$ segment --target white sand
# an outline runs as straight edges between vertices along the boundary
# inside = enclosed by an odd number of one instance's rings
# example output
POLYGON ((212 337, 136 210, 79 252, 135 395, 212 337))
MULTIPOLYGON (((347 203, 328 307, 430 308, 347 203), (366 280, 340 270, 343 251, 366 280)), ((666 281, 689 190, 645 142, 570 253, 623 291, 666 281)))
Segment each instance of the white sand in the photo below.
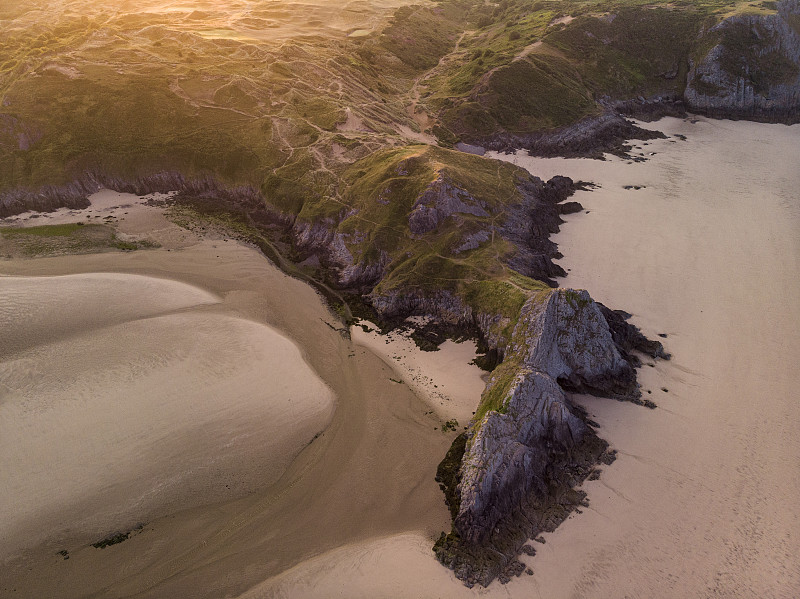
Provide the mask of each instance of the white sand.
POLYGON ((477 357, 477 345, 471 340, 460 342, 448 340, 441 344, 438 351, 429 352, 420 350, 411 337, 411 330, 396 330, 386 335, 381 335, 374 324, 368 321, 362 321, 359 325, 351 326, 351 336, 354 343, 367 348, 391 366, 403 382, 408 385, 444 420, 456 419, 460 425, 467 425, 476 409, 485 385, 485 373, 471 362, 477 357), (365 325, 371 330, 366 332, 360 325, 365 325))
POLYGON ((800 416, 800 372, 794 364, 800 345, 800 207, 800 128, 743 122, 666 119, 647 126, 687 137, 687 141, 652 141, 638 152, 655 154, 645 163, 534 160, 518 155, 516 160, 541 176, 556 172, 602 184, 602 189, 575 196, 591 213, 572 216, 556 239, 565 257, 561 265, 571 271, 565 282, 589 289, 594 297, 611 306, 627 309, 647 334, 668 333, 665 343, 674 360, 641 370, 640 381, 660 407, 652 412, 626 404, 586 397, 582 402, 602 426, 600 432, 622 455, 597 481, 585 484, 593 507, 552 534, 534 561, 536 586, 543 596, 642 597, 797 597, 800 593, 800 519, 797 504, 800 493, 800 439, 795 429, 800 416), (623 185, 647 185, 643 190, 623 190, 623 185))
POLYGON ((0 466, 0 545, 3 555, 67 531, 81 530, 99 536, 124 529, 175 509, 235 496, 275 482, 291 460, 330 420, 334 395, 310 369, 293 343, 265 325, 202 309, 218 301, 212 294, 183 283, 134 275, 95 273, 56 277, 0 277, 0 326, 12 334, 0 353, 0 455, 5 456, 0 466))
POLYGON ((584 483, 592 504, 546 537, 535 558, 521 558, 534 570, 504 586, 467 590, 443 569, 437 569, 424 536, 403 534, 345 547, 302 564, 255 588, 245 597, 509 597, 574 598, 751 597, 790 598, 800 596, 800 511, 800 439, 795 430, 800 417, 800 370, 793 364, 800 351, 800 180, 800 128, 740 122, 666 119, 648 126, 688 136, 688 141, 654 141, 642 147, 641 153, 657 152, 648 162, 630 164, 612 157, 608 162, 510 157, 544 179, 557 173, 601 184, 601 189, 576 195, 590 213, 574 215, 556 238, 570 273, 564 283, 589 289, 596 299, 634 313, 634 321, 650 336, 663 332, 674 360, 640 370, 640 382, 660 407, 652 411, 631 404, 589 397, 580 399, 601 426, 600 433, 620 452, 616 463, 604 468, 600 480, 584 483), (623 185, 647 185, 643 190, 623 190, 623 185))

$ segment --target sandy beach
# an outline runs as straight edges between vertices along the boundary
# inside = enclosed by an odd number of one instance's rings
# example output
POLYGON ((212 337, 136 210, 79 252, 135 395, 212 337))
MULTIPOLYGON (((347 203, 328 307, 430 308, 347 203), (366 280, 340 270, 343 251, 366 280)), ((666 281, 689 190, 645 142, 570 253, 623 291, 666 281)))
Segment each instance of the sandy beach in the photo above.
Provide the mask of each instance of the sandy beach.
POLYGON ((354 344, 365 347, 383 359, 399 376, 396 380, 409 385, 418 396, 429 404, 433 411, 444 421, 457 420, 460 426, 465 426, 473 416, 486 383, 486 373, 472 363, 477 355, 476 341, 470 340, 459 342, 448 339, 442 343, 437 351, 421 351, 411 337, 415 317, 409 317, 407 329, 393 331, 387 335, 381 335, 374 324, 368 321, 362 321, 350 329, 354 344))
POLYGON ((242 495, 277 480, 297 453, 327 426, 333 410, 334 395, 306 364, 296 345, 265 325, 205 309, 214 306, 213 296, 185 284, 135 275, 93 274, 54 277, 5 277, 0 280, 0 303, 5 307, 0 327, 11 332, 11 351, 0 352, 0 379, 4 388, 0 422, 0 451, 5 457, 0 473, 5 482, 0 498, 0 544, 4 556, 51 537, 83 531, 99 539, 183 507, 242 495), (47 313, 32 313, 31 306, 47 313))
MULTIPOLYGON (((161 249, 0 261, 0 320, 3 326, 0 414, 2 450, 11 457, 3 463, 2 511, 0 593, 23 597, 148 596, 216 597, 242 592, 302 561, 339 546, 414 528, 430 539, 447 525, 447 511, 434 479, 436 465, 454 436, 437 430, 442 420, 405 385, 396 384, 397 373, 370 351, 351 342, 316 291, 283 274, 254 249, 210 229, 201 237, 168 221, 159 209, 141 205, 140 198, 106 191, 92 197, 93 207, 62 216, 66 221, 116 210, 120 234, 146 233, 161 249), (91 546, 109 534, 133 529, 130 540, 100 550, 91 546)), ((13 224, 42 224, 40 217, 13 224)))

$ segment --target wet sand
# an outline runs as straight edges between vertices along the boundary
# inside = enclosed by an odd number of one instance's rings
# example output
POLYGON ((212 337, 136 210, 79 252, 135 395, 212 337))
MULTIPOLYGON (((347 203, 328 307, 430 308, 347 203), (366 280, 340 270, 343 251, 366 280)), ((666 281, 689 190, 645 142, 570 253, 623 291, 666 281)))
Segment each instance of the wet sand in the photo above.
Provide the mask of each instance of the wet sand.
POLYGON ((447 525, 448 516, 433 474, 452 437, 435 430, 441 421, 406 387, 389 380, 397 375, 376 355, 350 343, 320 297, 309 286, 282 274, 254 249, 218 235, 202 239, 148 210, 146 216, 159 242, 176 242, 164 249, 0 261, 0 289, 15 276, 18 309, 44 303, 24 327, 8 312, 16 332, 4 348, 2 418, 4 451, 15 455, 3 463, 4 473, 19 483, 4 488, 4 540, 0 571, 0 595, 78 597, 93 596, 214 597, 237 594, 302 561, 341 545, 414 528, 430 538, 447 525), (100 550, 90 546, 108 533, 126 530, 140 521, 145 525, 126 541, 100 550), (291 388, 319 390, 294 406, 278 400, 283 382, 291 388), (23 430, 6 435, 22 418, 33 435, 29 440, 23 430), (58 293, 40 293, 50 282, 58 285, 58 293), (5 542, 13 532, 16 546, 7 552, 5 542), (37 412, 45 393, 53 400, 37 412), (156 491, 139 502, 145 488, 156 491), (120 401, 126 388, 131 404, 120 401), (116 304, 114 293, 128 298, 116 304), (56 553, 67 549, 69 560, 56 553), (79 307, 66 300, 72 294, 79 307))
POLYGON ((251 590, 245 597, 525 597, 562 598, 764 597, 790 599, 800 595, 800 516, 796 506, 800 490, 800 438, 795 431, 800 415, 800 371, 793 365, 800 346, 800 248, 800 166, 796 152, 800 144, 800 127, 723 121, 665 119, 645 126, 688 137, 650 142, 635 151, 648 157, 648 162, 535 159, 520 155, 507 157, 545 178, 559 173, 600 184, 600 189, 575 195, 589 212, 570 216, 557 239, 569 274, 563 284, 589 289, 596 299, 634 313, 633 321, 650 337, 661 333, 673 359, 639 371, 645 396, 658 402, 658 410, 592 397, 577 398, 601 426, 599 433, 620 453, 597 481, 584 483, 591 506, 570 517, 555 533, 547 534, 535 557, 521 556, 533 571, 504 585, 468 590, 434 562, 423 535, 398 535, 344 547, 298 566, 251 590))
POLYGON ((84 533, 97 540, 181 508, 240 496, 277 481, 293 458, 329 423, 334 408, 334 395, 307 365, 296 345, 267 326, 230 315, 212 295, 185 284, 136 275, 93 273, 56 277, 0 277, 0 328, 11 331, 10 344, 0 341, 0 381, 4 389, 0 407, 0 476, 4 481, 0 496, 0 557, 6 557, 46 539, 84 533))

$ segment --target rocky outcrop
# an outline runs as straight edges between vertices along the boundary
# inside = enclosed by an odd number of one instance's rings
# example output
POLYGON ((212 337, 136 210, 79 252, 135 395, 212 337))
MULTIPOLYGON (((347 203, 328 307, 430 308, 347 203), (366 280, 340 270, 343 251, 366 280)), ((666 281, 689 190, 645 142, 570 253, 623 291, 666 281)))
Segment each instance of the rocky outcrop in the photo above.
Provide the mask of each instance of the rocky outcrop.
POLYGON ((626 142, 632 139, 645 140, 664 137, 662 133, 641 128, 609 109, 599 116, 586 118, 572 125, 552 130, 518 134, 504 133, 484 139, 467 140, 489 150, 502 151, 513 151, 520 148, 525 149, 532 155, 540 156, 589 157, 602 158, 603 153, 622 153, 626 151, 626 142))
POLYGON ((703 38, 717 41, 704 56, 691 61, 684 98, 689 110, 719 118, 736 118, 791 123, 800 121, 800 0, 781 0, 778 4, 778 13, 771 15, 741 15, 728 18, 707 31, 703 38))
POLYGON ((614 342, 625 359, 637 367, 641 361, 632 352, 636 351, 653 358, 669 359, 670 355, 664 351, 663 345, 659 342, 648 339, 635 327, 626 322, 631 318, 631 314, 620 310, 612 310, 600 303, 596 303, 609 327, 614 342))
POLYGON ((89 206, 88 196, 100 189, 96 182, 89 178, 57 186, 43 186, 34 190, 16 189, 0 192, 0 219, 30 211, 51 212, 63 207, 74 209, 81 209, 89 206))
POLYGON ((608 97, 602 99, 598 102, 603 106, 618 113, 646 122, 655 121, 667 116, 682 117, 686 116, 686 106, 682 97, 671 95, 657 95, 647 98, 640 96, 634 99, 620 100, 614 100, 608 97))
POLYGON ((419 236, 436 230, 441 222, 456 213, 468 214, 481 217, 489 217, 486 206, 474 198, 467 192, 459 188, 446 180, 440 175, 416 200, 408 217, 408 225, 412 235, 419 236))
MULTIPOLYGON (((552 261, 561 257, 556 245, 549 237, 558 231, 563 221, 561 217, 563 202, 575 192, 576 188, 571 178, 556 175, 545 183, 534 177, 520 183, 519 188, 522 193, 523 200, 520 204, 510 207, 508 216, 504 221, 500 229, 501 236, 512 243, 517 250, 508 262, 509 266, 518 272, 530 277, 547 283, 555 288, 554 277, 566 277, 566 271, 552 261)), ((582 206, 576 202, 571 202, 571 210, 582 210, 582 206)))
MULTIPOLYGON (((552 261, 562 256, 549 238, 563 222, 559 214, 583 209, 579 203, 571 201, 565 209, 563 202, 577 190, 572 180, 567 177, 556 176, 546 182, 530 176, 517 182, 520 202, 504 206, 504 214, 490 214, 490 207, 440 175, 416 198, 407 217, 408 237, 422 242, 433 237, 446 220, 465 215, 479 218, 472 220, 474 227, 451 248, 454 255, 478 248, 496 233, 511 243, 515 250, 507 259, 509 266, 523 275, 555 285, 554 277, 566 275, 565 271, 552 261)), ((296 220, 291 227, 292 242, 301 257, 316 256, 327 269, 330 276, 338 287, 366 294, 383 279, 391 267, 390 257, 384 251, 368 253, 368 258, 357 259, 348 247, 365 242, 366 236, 359 231, 344 233, 339 230, 339 223, 356 214, 353 210, 340 214, 338 219, 328 218, 313 222, 296 220)), ((393 306, 384 299, 377 298, 376 310, 383 316, 394 316, 401 312, 402 301, 393 306)))
POLYGON ((155 193, 177 192, 178 197, 186 200, 203 201, 218 205, 217 209, 235 209, 245 212, 255 221, 264 224, 280 222, 287 226, 293 219, 268 208, 259 190, 249 186, 228 186, 209 176, 188 178, 178 172, 166 171, 135 178, 126 178, 94 173, 87 173, 71 182, 60 185, 50 185, 32 189, 17 189, 0 193, 0 218, 31 211, 50 212, 63 207, 79 209, 89 206, 88 196, 103 188, 125 193, 144 195, 155 193))
POLYGON ((384 277, 389 259, 386 252, 380 250, 378 260, 355 262, 353 255, 347 247, 348 243, 363 241, 358 231, 352 234, 344 234, 337 230, 337 222, 331 219, 326 219, 318 222, 295 221, 290 232, 295 249, 303 256, 316 255, 321 263, 331 271, 336 286, 367 292, 384 277))
MULTIPOLYGON (((586 292, 562 289, 534 294, 524 306, 504 362, 493 375, 483 396, 479 418, 463 439, 458 439, 438 474, 453 516, 453 532, 441 537, 435 548, 438 558, 469 586, 478 583, 486 585, 496 577, 519 571, 517 558, 525 541, 558 524, 584 497, 572 489, 588 475, 608 446, 598 438, 569 400, 564 388, 641 401, 633 365, 616 341, 602 309, 586 292), (460 463, 456 465, 455 454, 463 444, 460 463)), ((653 353, 664 355, 659 343, 653 353)))

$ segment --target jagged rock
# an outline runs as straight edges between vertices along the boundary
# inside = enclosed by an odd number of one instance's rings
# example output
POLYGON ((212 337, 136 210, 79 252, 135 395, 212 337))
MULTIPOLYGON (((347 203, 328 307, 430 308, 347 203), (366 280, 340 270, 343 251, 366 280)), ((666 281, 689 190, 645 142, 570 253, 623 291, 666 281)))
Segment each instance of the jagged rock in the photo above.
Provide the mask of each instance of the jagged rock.
POLYGON ((167 171, 130 179, 95 173, 86 173, 72 182, 60 185, 50 185, 32 189, 17 189, 0 193, 0 219, 31 210, 43 212, 50 212, 63 207, 72 208, 84 208, 89 206, 88 196, 102 188, 139 195, 155 193, 178 192, 178 196, 187 199, 213 200, 246 212, 252 218, 256 221, 289 223, 288 217, 268 208, 260 192, 251 186, 227 186, 210 177, 187 178, 178 172, 167 171))
POLYGON ((418 236, 436 230, 441 222, 455 213, 461 213, 484 217, 488 218, 489 214, 481 204, 467 192, 455 186, 440 176, 428 186, 424 192, 416 199, 408 218, 408 223, 411 233, 418 236))
POLYGON ((666 353, 663 346, 660 342, 647 339, 638 328, 626 321, 632 316, 622 310, 612 310, 600 303, 596 302, 608 325, 615 343, 629 362, 639 362, 629 353, 635 350, 655 358, 669 359, 670 355, 666 353))
POLYGON ((500 235, 514 245, 516 251, 508 263, 510 267, 522 274, 555 286, 554 277, 566 276, 566 272, 551 260, 559 257, 556 244, 549 239, 550 235, 556 233, 563 222, 560 216, 560 203, 575 192, 576 188, 570 177, 556 176, 545 183, 534 176, 518 185, 524 199, 520 205, 509 207, 509 215, 500 228, 500 235))
MULTIPOLYGON (((531 176, 517 182, 521 202, 507 207, 505 217, 501 222, 493 222, 486 206, 464 190, 440 177, 427 186, 415 201, 408 217, 409 236, 420 239, 434 232, 446 219, 465 214, 485 219, 482 223, 485 228, 464 234, 452 251, 456 254, 477 248, 491 238, 498 224, 497 233, 512 244, 514 251, 508 258, 508 265, 521 274, 555 286, 554 277, 567 275, 552 259, 560 257, 556 244, 548 238, 559 230, 561 203, 575 192, 576 187, 569 177, 556 176, 546 182, 531 176)), ((359 232, 344 234, 338 231, 339 223, 354 214, 345 211, 337 220, 330 218, 314 222, 296 220, 292 226, 291 233, 294 246, 304 259, 314 254, 331 271, 337 286, 368 294, 386 274, 391 267, 389 256, 384 252, 379 252, 377 260, 372 253, 368 259, 357 259, 349 249, 352 244, 360 244, 365 240, 359 232)), ((374 306, 380 314, 395 316, 400 314, 399 306, 405 302, 398 297, 379 301, 374 306)), ((444 317, 448 323, 450 317, 445 309, 444 317)), ((482 221, 472 220, 474 226, 482 221)), ((436 315, 435 311, 425 313, 436 315)))
POLYGON ((488 230, 482 230, 473 234, 469 234, 462 239, 462 243, 452 251, 457 254, 477 248, 483 243, 489 240, 491 235, 488 230))
POLYGON ((4 218, 29 211, 51 212, 63 207, 75 209, 81 209, 89 206, 88 196, 99 190, 97 183, 91 180, 81 180, 58 186, 44 186, 34 190, 16 189, 0 193, 0 218, 4 218))
POLYGON ((796 25, 800 16, 800 0, 782 0, 777 4, 779 13, 772 15, 737 15, 724 20, 706 33, 706 37, 716 38, 719 42, 700 60, 691 62, 684 97, 689 110, 720 118, 743 118, 776 122, 797 122, 800 118, 800 33, 796 25))
POLYGON ((523 309, 517 328, 529 340, 523 363, 533 369, 544 372, 571 390, 590 392, 614 397, 629 398, 639 396, 633 368, 623 356, 613 339, 608 325, 598 305, 592 300, 587 292, 562 289, 549 295, 545 301, 529 301, 523 309))
POLYGON ((639 127, 619 115, 616 111, 609 110, 597 117, 588 117, 572 125, 553 130, 519 134, 504 133, 484 139, 466 140, 491 150, 501 151, 525 148, 531 155, 542 156, 556 156, 575 157, 579 156, 600 157, 605 153, 618 153, 624 150, 625 141, 633 139, 646 140, 664 137, 663 133, 647 130, 639 127))
POLYGON ((625 351, 617 345, 601 307, 584 291, 561 289, 534 293, 523 307, 504 363, 492 376, 482 399, 493 398, 494 403, 460 442, 464 448, 459 472, 452 475, 454 452, 449 453, 449 476, 441 480, 453 514, 453 533, 441 537, 434 548, 438 558, 469 586, 478 583, 486 585, 496 577, 507 577, 508 566, 515 562, 526 540, 558 525, 574 507, 585 503, 585 496, 572 488, 590 475, 606 453, 606 445, 585 422, 585 416, 569 402, 564 387, 636 400, 639 394, 634 371, 625 351))
POLYGON ((608 97, 603 98, 598 102, 612 111, 646 122, 655 121, 665 116, 684 117, 686 113, 686 106, 682 97, 671 95, 658 95, 653 97, 622 100, 614 100, 608 97))
POLYGON ((548 490, 543 473, 551 461, 548 456, 555 446, 564 452, 582 439, 584 424, 570 412, 565 395, 555 379, 543 373, 522 368, 515 378, 506 403, 506 413, 494 412, 487 414, 477 433, 472 439, 462 461, 460 491, 460 510, 454 521, 454 528, 465 543, 479 544, 486 540, 500 519, 517 507, 525 496, 532 491, 543 495, 548 490))
POLYGON ((563 215, 566 214, 571 214, 579 212, 583 210, 583 206, 578 202, 573 201, 571 202, 566 202, 559 205, 559 213, 563 215))

